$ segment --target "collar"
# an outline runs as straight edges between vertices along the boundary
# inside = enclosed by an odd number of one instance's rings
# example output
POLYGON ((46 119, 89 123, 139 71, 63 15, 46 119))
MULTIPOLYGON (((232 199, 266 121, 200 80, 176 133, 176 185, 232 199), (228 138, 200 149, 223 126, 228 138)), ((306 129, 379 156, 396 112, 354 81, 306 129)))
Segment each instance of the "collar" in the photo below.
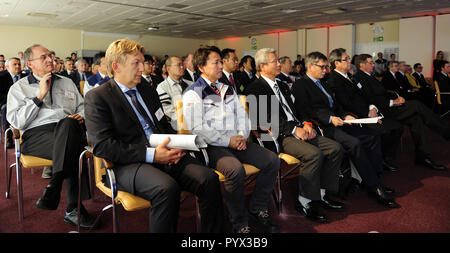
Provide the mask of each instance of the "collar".
POLYGON ((169 75, 167 79, 166 79, 169 84, 171 85, 175 85, 180 83, 181 82, 182 78, 180 78, 180 81, 177 81, 175 80, 169 75))
POLYGON ((100 75, 101 79, 104 79, 106 75, 103 74, 99 72, 96 72, 100 75))
POLYGON ((229 80, 229 76, 232 74, 223 69, 223 73, 225 74, 227 79, 229 80))
POLYGON ((349 78, 347 73, 345 73, 345 74, 341 72, 336 69, 333 70, 338 73, 347 79, 349 78))
POLYGON ((317 83, 317 81, 321 81, 320 80, 313 78, 307 74, 306 75, 315 83, 317 83))
POLYGON ((283 72, 280 73, 282 74, 286 77, 289 77, 289 75, 283 72))
POLYGON ((365 71, 361 71, 367 74, 369 76, 371 76, 371 74, 365 71))
POLYGON ((186 68, 186 69, 189 73, 191 75, 195 74, 194 73, 194 72, 186 68))
POLYGON ((444 76, 448 77, 448 74, 441 72, 444 76))
POLYGON ((273 90, 274 85, 276 84, 276 80, 274 81, 265 76, 266 75, 261 74, 261 76, 269 85, 273 90))
POLYGON ((394 73, 390 71, 389 71, 392 75, 392 77, 393 75, 395 79, 395 73, 394 73))
POLYGON ((124 93, 125 93, 130 90, 135 90, 137 91, 136 87, 130 88, 122 84, 115 79, 114 80, 122 91, 124 93))
POLYGON ((405 75, 406 74, 400 71, 397 72, 401 73, 404 77, 405 75))
MULTIPOLYGON (((31 84, 35 83, 39 83, 42 78, 36 75, 32 72, 29 72, 31 73, 27 76, 28 80, 28 83, 31 84)), ((53 74, 52 73, 52 77, 51 79, 57 80, 62 78, 57 75, 53 74)))

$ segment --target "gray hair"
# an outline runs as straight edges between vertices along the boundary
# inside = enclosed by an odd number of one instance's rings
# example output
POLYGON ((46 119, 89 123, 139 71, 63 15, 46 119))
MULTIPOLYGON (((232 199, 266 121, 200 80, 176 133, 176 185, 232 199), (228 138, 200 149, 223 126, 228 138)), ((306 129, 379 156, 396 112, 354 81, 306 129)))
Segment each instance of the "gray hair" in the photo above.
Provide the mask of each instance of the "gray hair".
POLYGON ((319 52, 312 52, 308 54, 305 59, 305 65, 308 66, 308 64, 317 64, 320 60, 327 61, 327 57, 321 53, 319 52))
POLYGON ((31 46, 26 49, 24 53, 23 58, 25 63, 30 60, 32 59, 33 53, 32 55, 32 50, 37 47, 42 47, 42 46, 38 44, 35 44, 31 46))
POLYGON ((331 68, 334 69, 336 68, 335 61, 340 61, 342 57, 343 54, 346 53, 346 50, 342 48, 338 48, 333 50, 332 50, 329 56, 329 61, 331 65, 331 68))
POLYGON ((263 48, 259 50, 258 50, 255 55, 255 63, 257 71, 260 71, 260 64, 266 64, 268 61, 269 60, 268 56, 271 52, 272 53, 276 54, 276 50, 272 48, 263 48))
POLYGON ((279 58, 280 63, 283 64, 289 59, 290 61, 290 57, 286 56, 282 56, 284 57, 279 58))
POLYGON ((87 63, 87 61, 83 59, 80 59, 76 61, 75 66, 77 66, 82 63, 84 62, 87 63))

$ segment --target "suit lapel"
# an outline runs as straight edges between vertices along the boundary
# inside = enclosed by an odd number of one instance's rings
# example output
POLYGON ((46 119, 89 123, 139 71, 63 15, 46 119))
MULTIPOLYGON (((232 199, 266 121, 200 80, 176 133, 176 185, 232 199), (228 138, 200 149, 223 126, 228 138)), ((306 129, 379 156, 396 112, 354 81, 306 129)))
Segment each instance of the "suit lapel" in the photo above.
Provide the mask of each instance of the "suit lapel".
POLYGON ((162 109, 159 102, 159 97, 157 96, 155 97, 152 91, 153 88, 147 85, 138 84, 137 87, 136 87, 144 101, 145 104, 150 113, 152 118, 155 125, 162 134, 162 130, 164 129, 160 123, 160 120, 156 117, 155 112, 161 109, 161 113, 163 113, 162 109))
MULTIPOLYGON (((328 105, 329 108, 330 106, 330 104, 328 98, 319 87, 315 84, 313 80, 308 77, 308 78, 313 90, 315 90, 315 94, 316 93, 320 94, 321 99, 328 105)), ((321 81, 322 86, 325 88, 322 83, 321 81)))

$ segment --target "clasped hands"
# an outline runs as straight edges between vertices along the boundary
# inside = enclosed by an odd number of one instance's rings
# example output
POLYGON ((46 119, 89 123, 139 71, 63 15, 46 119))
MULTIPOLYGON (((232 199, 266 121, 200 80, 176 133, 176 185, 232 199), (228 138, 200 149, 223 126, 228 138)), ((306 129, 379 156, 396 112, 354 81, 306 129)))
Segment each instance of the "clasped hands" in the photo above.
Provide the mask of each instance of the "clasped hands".
POLYGON ((167 137, 166 139, 155 148, 154 159, 154 163, 156 163, 168 165, 173 165, 178 163, 179 161, 186 153, 184 150, 176 148, 171 148, 167 147, 167 145, 170 141, 170 137, 167 137))

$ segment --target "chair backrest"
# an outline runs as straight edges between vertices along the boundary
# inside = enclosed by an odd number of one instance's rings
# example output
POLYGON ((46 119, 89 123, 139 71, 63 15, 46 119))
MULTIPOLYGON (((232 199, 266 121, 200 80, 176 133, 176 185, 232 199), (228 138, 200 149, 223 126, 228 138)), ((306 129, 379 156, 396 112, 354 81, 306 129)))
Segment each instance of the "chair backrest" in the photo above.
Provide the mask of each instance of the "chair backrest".
POLYGON ((80 91, 81 95, 85 95, 83 94, 84 92, 84 86, 86 81, 80 81, 80 91))
POLYGON ((184 120, 183 111, 183 103, 181 98, 180 98, 175 101, 175 107, 177 118, 177 128, 178 134, 190 134, 190 133, 186 128, 186 124, 184 120))
POLYGON ((438 104, 442 104, 440 93, 440 91, 439 86, 437 81, 434 81, 434 85, 436 93, 436 97, 438 104))
POLYGON ((94 156, 93 160, 94 162, 94 167, 95 181, 96 185, 100 184, 103 185, 102 178, 105 174, 106 176, 106 171, 105 167, 102 166, 102 159, 98 157, 94 156))

